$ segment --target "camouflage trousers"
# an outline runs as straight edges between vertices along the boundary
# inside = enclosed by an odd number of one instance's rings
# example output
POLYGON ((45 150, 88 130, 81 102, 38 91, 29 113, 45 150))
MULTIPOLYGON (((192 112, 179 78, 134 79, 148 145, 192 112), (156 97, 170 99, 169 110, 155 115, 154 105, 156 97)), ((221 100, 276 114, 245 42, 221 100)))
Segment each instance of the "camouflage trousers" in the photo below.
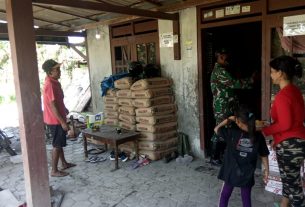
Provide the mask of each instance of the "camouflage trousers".
MULTIPOLYGON (((214 115, 215 121, 216 121, 216 125, 214 126, 216 126, 220 123, 225 119, 229 117, 227 114, 223 113, 216 112, 214 115)), ((211 139, 212 143, 215 143, 219 141, 219 137, 214 133, 214 134, 211 139)))
POLYGON ((283 188, 282 195, 287 198, 288 198, 292 207, 305 207, 304 200, 304 195, 302 186, 302 182, 300 172, 305 156, 305 139, 294 138, 290 138, 290 139, 283 141, 276 146, 276 152, 280 173, 281 179, 283 184, 283 188))

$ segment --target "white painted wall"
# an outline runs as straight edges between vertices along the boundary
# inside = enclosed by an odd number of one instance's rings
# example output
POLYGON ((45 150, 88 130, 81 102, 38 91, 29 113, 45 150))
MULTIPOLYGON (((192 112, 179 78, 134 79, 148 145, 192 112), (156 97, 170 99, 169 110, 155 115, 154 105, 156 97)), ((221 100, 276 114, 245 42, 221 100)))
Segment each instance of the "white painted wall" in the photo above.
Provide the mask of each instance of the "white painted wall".
POLYGON ((109 26, 99 26, 98 30, 104 32, 100 32, 101 36, 100 39, 96 39, 95 34, 96 36, 96 29, 87 30, 87 35, 88 55, 89 59, 90 79, 92 95, 92 100, 93 112, 95 113, 99 112, 103 110, 103 103, 101 95, 101 89, 100 84, 104 77, 108 77, 112 74, 111 57, 111 52, 109 34, 109 26))
MULTIPOLYGON (((204 157, 204 153, 200 148, 200 138, 199 115, 198 75, 197 48, 197 40, 196 7, 183 10, 180 11, 180 24, 181 34, 180 38, 181 48, 181 60, 174 60, 173 48, 160 48, 160 57, 162 76, 172 78, 174 83, 173 87, 175 94, 176 103, 178 107, 178 130, 188 135, 191 145, 193 153, 198 157, 204 157)), ((172 21, 163 20, 159 20, 159 34, 172 32, 172 21)))

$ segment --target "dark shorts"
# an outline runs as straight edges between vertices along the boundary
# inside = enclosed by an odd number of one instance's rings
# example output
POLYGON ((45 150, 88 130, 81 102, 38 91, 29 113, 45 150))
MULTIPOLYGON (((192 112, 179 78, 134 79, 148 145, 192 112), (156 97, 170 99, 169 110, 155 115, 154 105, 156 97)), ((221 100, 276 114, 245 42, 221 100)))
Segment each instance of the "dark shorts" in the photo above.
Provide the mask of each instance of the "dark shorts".
POLYGON ((52 142, 53 147, 59 148, 67 146, 66 145, 66 134, 67 134, 60 125, 47 125, 46 123, 45 128, 45 130, 46 138, 53 141, 52 142))

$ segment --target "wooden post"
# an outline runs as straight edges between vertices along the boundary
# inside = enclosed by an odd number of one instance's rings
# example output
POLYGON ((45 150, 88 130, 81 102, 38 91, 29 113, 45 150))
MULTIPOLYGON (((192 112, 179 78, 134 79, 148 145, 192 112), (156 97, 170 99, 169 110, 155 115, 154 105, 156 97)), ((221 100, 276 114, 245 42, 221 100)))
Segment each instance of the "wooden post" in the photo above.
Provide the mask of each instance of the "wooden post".
POLYGON ((180 34, 180 28, 179 13, 177 13, 176 16, 177 16, 177 20, 173 20, 173 34, 174 36, 177 35, 177 38, 178 42, 174 42, 174 60, 181 60, 181 51, 180 34))
POLYGON ((11 51, 17 103, 19 114, 19 120, 21 143, 25 182, 25 186, 27 202, 27 207, 51 207, 51 203, 50 194, 46 152, 41 105, 41 97, 39 85, 38 71, 33 22, 32 0, 6 0, 6 4, 9 38, 11 47, 11 51))

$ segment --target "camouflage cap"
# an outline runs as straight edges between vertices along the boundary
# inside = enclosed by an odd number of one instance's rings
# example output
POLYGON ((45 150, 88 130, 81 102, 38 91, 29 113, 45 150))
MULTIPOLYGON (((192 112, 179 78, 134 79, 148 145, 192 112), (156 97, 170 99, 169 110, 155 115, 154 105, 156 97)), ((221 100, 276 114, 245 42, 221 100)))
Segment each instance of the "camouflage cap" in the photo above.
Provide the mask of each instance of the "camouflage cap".
POLYGON ((47 73, 49 73, 56 65, 60 66, 61 64, 52 59, 49 59, 45 61, 42 65, 43 70, 47 73))
POLYGON ((216 54, 229 54, 229 52, 227 48, 220 48, 216 50, 215 53, 216 54))

